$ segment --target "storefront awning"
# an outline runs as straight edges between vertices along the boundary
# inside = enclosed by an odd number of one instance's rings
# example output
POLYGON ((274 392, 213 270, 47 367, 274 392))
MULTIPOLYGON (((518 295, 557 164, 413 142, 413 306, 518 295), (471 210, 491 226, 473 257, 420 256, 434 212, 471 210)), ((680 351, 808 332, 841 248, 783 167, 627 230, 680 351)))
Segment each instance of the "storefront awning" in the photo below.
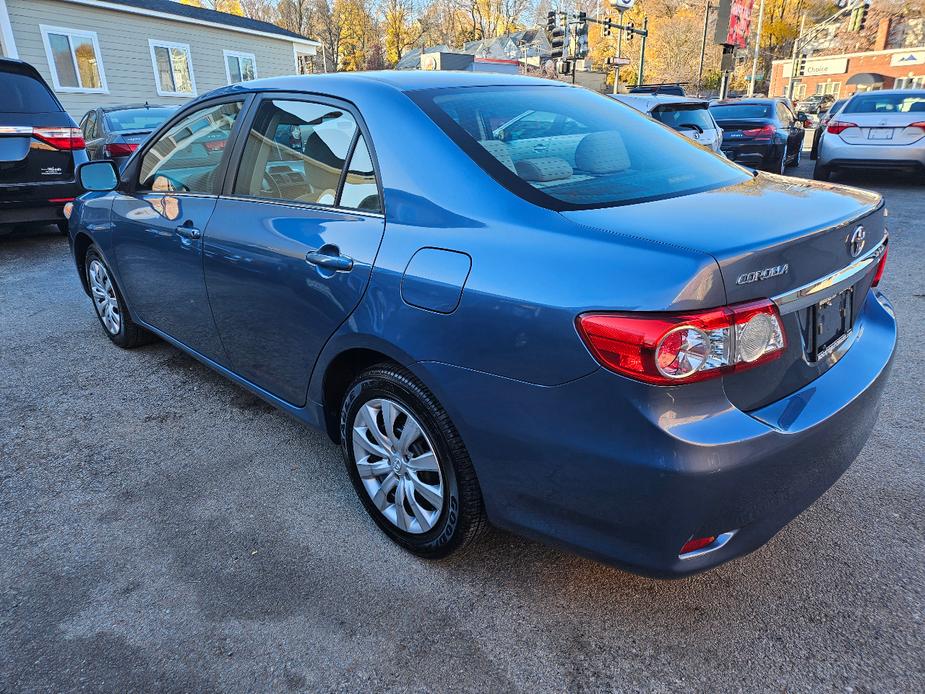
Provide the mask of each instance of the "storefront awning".
POLYGON ((885 76, 877 73, 872 73, 866 72, 864 73, 859 73, 852 76, 846 81, 846 85, 851 86, 860 86, 871 87, 885 82, 886 78, 885 76))

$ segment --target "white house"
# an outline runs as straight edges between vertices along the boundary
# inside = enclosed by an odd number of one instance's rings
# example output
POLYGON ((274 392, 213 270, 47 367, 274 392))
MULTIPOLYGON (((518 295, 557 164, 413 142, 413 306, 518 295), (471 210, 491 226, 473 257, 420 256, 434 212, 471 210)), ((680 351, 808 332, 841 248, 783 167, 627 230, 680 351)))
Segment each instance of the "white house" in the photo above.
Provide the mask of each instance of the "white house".
POLYGON ((218 87, 243 80, 298 73, 301 58, 315 55, 320 43, 265 22, 163 0, 0 0, 0 55, 27 61, 37 68, 75 119, 94 106, 138 103, 177 104, 218 87))

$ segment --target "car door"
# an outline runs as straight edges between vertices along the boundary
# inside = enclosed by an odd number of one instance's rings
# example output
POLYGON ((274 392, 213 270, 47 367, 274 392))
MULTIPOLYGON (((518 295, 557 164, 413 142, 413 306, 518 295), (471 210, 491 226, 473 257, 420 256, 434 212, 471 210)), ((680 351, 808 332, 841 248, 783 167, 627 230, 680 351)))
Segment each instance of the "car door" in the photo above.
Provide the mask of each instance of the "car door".
POLYGON ((325 342, 359 302, 365 290, 384 230, 381 197, 373 165, 370 140, 353 108, 336 100, 275 95, 262 98, 237 146, 239 166, 227 176, 226 189, 205 232, 205 276, 216 325, 235 372, 277 397, 298 406, 305 403, 311 370, 325 342))
POLYGON ((81 126, 84 132, 85 146, 89 160, 98 160, 104 158, 104 149, 105 138, 99 112, 95 110, 87 114, 85 123, 81 126))
POLYGON ((225 146, 233 137, 244 102, 240 97, 210 102, 179 118, 146 147, 135 164, 124 175, 129 178, 127 190, 116 195, 112 206, 113 244, 112 251, 127 303, 135 317, 211 359, 224 362, 224 354, 214 326, 203 277, 202 258, 202 233, 214 211, 229 149, 225 146))
POLYGON ((799 124, 791 109, 785 103, 778 103, 779 116, 787 135, 787 157, 792 158, 800 149, 802 145, 802 137, 803 131, 802 124, 799 124))

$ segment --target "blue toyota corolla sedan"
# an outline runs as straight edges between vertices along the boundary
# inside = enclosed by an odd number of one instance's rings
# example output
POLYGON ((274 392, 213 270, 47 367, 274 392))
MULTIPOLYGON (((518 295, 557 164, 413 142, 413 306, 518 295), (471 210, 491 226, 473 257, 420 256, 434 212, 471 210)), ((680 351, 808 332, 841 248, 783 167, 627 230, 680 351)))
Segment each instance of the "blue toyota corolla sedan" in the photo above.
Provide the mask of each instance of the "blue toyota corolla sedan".
POLYGON ((471 544, 488 523, 552 542, 636 572, 665 578, 699 572, 758 548, 830 487, 856 457, 873 429, 898 335, 891 305, 877 289, 887 255, 886 211, 878 195, 846 187, 755 172, 731 163, 622 104, 580 88, 540 79, 468 73, 376 72, 258 80, 213 91, 180 109, 135 153, 120 175, 107 161, 83 164, 79 176, 87 192, 70 210, 70 237, 77 269, 108 337, 127 349, 158 336, 304 422, 325 430, 343 449, 348 474, 367 513, 393 541, 419 556, 437 558, 471 544))

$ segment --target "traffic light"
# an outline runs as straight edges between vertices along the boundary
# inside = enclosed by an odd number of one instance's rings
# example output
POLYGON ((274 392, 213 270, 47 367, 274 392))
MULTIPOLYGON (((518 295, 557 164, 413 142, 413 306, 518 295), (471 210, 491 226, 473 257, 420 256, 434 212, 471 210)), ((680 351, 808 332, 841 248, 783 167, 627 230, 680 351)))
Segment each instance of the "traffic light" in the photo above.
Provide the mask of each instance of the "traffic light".
POLYGON ((612 30, 612 24, 610 19, 606 19, 603 23, 602 34, 603 37, 607 37, 611 36, 612 30))
MULTIPOLYGON (((574 58, 579 59, 586 57, 589 51, 588 28, 588 22, 584 22, 576 26, 576 44, 575 53, 574 58)), ((580 15, 584 15, 586 13, 580 13, 580 15)))
POLYGON ((557 14, 554 10, 547 13, 547 19, 546 32, 552 32, 556 29, 557 21, 557 14))
POLYGON ((626 28, 626 41, 630 42, 633 40, 634 32, 634 23, 629 23, 626 28))
POLYGON ((556 27, 551 30, 552 37, 551 42, 552 50, 550 54, 551 58, 558 59, 562 57, 565 43, 565 31, 561 28, 556 27))
POLYGON ((806 73, 806 69, 808 57, 806 53, 801 54, 799 59, 796 73, 798 77, 803 77, 806 73))
POLYGON ((566 75, 571 74, 572 68, 572 61, 568 60, 559 60, 556 65, 558 74, 566 75))

